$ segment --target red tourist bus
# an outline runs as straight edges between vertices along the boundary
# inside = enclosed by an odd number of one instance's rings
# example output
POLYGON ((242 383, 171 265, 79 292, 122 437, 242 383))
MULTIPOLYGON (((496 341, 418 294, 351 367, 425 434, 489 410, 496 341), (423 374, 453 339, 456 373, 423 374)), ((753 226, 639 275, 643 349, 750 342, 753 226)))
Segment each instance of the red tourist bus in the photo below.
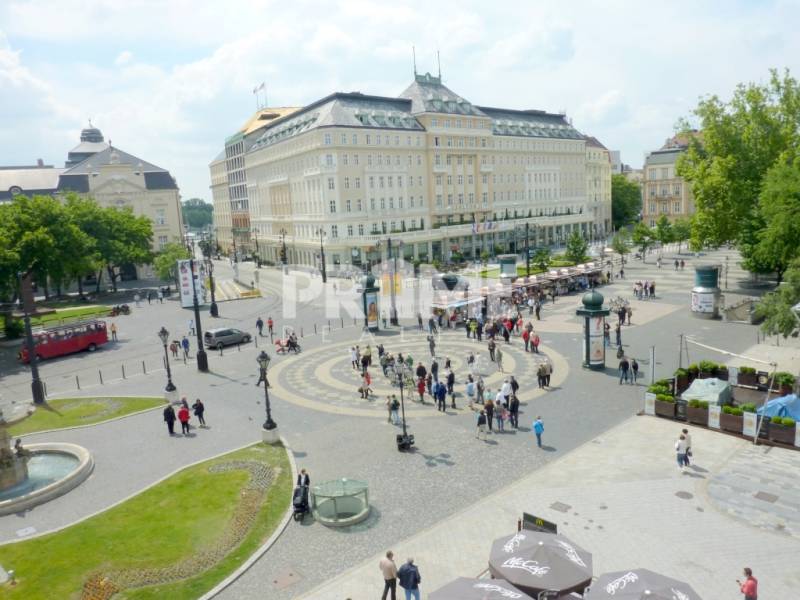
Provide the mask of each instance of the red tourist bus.
MULTIPOLYGON (((108 342, 108 337, 105 322, 97 320, 89 321, 49 328, 34 332, 33 336, 36 353, 40 360, 64 355, 85 350, 92 352, 102 345, 108 342)), ((27 344, 24 344, 19 354, 19 359, 26 363, 29 361, 27 344)))

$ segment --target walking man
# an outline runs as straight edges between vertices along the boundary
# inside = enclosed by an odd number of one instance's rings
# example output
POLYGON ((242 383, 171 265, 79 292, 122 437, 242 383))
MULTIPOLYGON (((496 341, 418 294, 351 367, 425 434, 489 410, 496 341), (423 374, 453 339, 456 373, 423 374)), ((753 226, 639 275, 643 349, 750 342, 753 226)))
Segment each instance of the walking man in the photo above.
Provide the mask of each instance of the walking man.
POLYGON ((682 429, 683 437, 685 438, 686 446, 686 452, 684 461, 686 466, 690 466, 690 459, 692 456, 692 439, 688 429, 682 429))
POLYGON ((198 420, 202 429, 207 425, 204 419, 204 413, 205 407, 201 400, 198 397, 195 402, 192 406, 193 411, 198 420))
POLYGON ((494 341, 494 339, 490 339, 488 343, 488 349, 491 362, 495 362, 496 358, 495 357, 496 345, 494 341))
POLYGON ((455 400, 454 384, 455 382, 455 375, 452 369, 448 369, 447 378, 447 391, 451 398, 451 408, 456 409, 455 400))
POLYGON ((446 412, 446 397, 447 389, 444 383, 438 381, 436 385, 436 390, 437 410, 442 412, 446 412))
POLYGON ((639 367, 638 363, 634 357, 631 361, 631 375, 630 382, 632 385, 636 385, 638 376, 639 367))
POLYGON ((439 367, 438 363, 434 358, 431 364, 430 371, 434 381, 438 383, 438 373, 439 367))
POLYGON ((486 440, 486 425, 487 419, 485 411, 481 410, 478 416, 477 421, 477 433, 476 438, 486 440))
POLYGON ((676 457, 678 466, 681 472, 683 472, 685 466, 687 466, 686 456, 688 447, 687 445, 685 436, 681 434, 675 444, 676 457))
POLYGON ((618 322, 615 327, 615 331, 616 343, 617 347, 621 347, 621 326, 620 322, 618 322))
POLYGON ((744 596, 744 600, 757 600, 757 591, 758 583, 757 579, 752 575, 752 568, 746 567, 742 570, 745 576, 745 581, 736 580, 736 582, 740 587, 740 591, 744 596))
POLYGON ((493 428, 492 421, 494 413, 494 403, 490 396, 487 400, 484 406, 485 413, 487 418, 487 423, 490 434, 493 428))
POLYGON ((163 290, 159 289, 157 296, 159 301, 159 303, 163 304, 163 299, 164 297, 163 290))
POLYGON ((272 317, 270 316, 267 321, 268 331, 271 337, 273 336, 274 328, 274 323, 272 317))
POLYGON ((537 446, 542 449, 542 444, 541 439, 544 429, 543 423, 541 417, 542 416, 537 416, 537 417, 533 424, 533 430, 536 436, 537 442, 537 446))
POLYGON ((435 340, 432 334, 427 335, 427 339, 429 346, 430 353, 432 357, 435 356, 435 340))
POLYGON ((621 385, 623 381, 628 382, 630 365, 628 360, 623 354, 623 356, 619 364, 619 371, 620 375, 619 384, 621 385))
POLYGON ((501 349, 500 348, 496 348, 495 353, 495 360, 497 364, 498 368, 498 369, 501 373, 505 372, 503 370, 502 358, 503 360, 503 353, 501 349))
POLYGON ((112 323, 110 328, 112 336, 112 341, 116 341, 118 340, 117 335, 117 330, 116 323, 112 323))
POLYGON ((544 365, 545 368, 544 373, 544 387, 550 387, 550 380, 553 370, 553 366, 549 359, 546 359, 544 365))
POLYGON ((183 350, 185 360, 189 358, 189 356, 190 344, 189 339, 185 336, 183 336, 181 341, 181 345, 183 350))
POLYGON ((519 400, 515 393, 511 399, 509 407, 509 416, 511 425, 514 429, 518 429, 519 400))
POLYGON ((401 566, 397 573, 400 585, 404 589, 406 600, 421 600, 419 586, 421 579, 418 568, 414 564, 414 558, 408 558, 405 564, 401 566))
POLYGON ((256 322, 256 325, 258 332, 259 337, 263 337, 263 331, 264 323, 260 316, 259 316, 256 322))
POLYGON ((169 435, 174 435, 174 424, 176 420, 176 415, 174 409, 170 404, 163 410, 163 419, 167 424, 169 435))
POLYGON ((539 354, 540 337, 535 333, 532 334, 531 344, 533 352, 539 354))
POLYGON ((387 600, 387 593, 391 591, 391 600, 396 600, 396 588, 398 571, 394 561, 393 560, 393 553, 390 549, 386 554, 384 558, 382 558, 379 564, 379 568, 382 573, 384 580, 384 588, 381 600, 387 600))

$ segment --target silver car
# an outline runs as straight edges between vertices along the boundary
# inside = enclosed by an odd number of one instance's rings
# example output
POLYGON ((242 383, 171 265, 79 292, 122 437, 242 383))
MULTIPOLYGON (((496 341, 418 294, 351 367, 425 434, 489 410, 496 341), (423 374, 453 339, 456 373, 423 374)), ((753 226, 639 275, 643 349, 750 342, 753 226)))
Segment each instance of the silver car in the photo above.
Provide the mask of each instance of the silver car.
POLYGON ((234 328, 218 328, 209 330, 204 333, 204 342, 206 347, 211 348, 222 348, 223 346, 250 342, 252 338, 250 334, 234 328))

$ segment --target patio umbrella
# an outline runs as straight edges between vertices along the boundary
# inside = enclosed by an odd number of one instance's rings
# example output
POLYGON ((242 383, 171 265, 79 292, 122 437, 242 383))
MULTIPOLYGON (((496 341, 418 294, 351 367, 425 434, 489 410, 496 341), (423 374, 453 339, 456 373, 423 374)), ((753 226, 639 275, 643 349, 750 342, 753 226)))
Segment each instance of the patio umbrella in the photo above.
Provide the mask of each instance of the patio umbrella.
POLYGON ((503 580, 491 579, 479 579, 460 577, 428 595, 429 600, 534 600, 529 596, 511 584, 503 580))
POLYGON ((504 579, 526 593, 535 595, 544 590, 566 592, 583 590, 590 582, 592 577, 592 555, 563 536, 544 532, 523 530, 513 535, 497 539, 493 543, 489 561, 489 570, 494 577, 504 579))
POLYGON ((667 577, 646 569, 633 569, 635 570, 613 572, 604 574, 598 577, 584 597, 585 600, 702 600, 689 584, 667 577))

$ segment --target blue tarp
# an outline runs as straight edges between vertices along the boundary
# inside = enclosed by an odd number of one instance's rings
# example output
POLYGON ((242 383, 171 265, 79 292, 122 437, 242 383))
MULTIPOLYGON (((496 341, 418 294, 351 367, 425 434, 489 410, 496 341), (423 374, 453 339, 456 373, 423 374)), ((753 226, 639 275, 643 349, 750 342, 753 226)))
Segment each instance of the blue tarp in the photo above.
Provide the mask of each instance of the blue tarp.
POLYGON ((767 402, 765 406, 758 408, 757 413, 764 416, 773 417, 777 416, 784 417, 789 417, 800 423, 800 397, 794 393, 789 395, 772 399, 767 402))

